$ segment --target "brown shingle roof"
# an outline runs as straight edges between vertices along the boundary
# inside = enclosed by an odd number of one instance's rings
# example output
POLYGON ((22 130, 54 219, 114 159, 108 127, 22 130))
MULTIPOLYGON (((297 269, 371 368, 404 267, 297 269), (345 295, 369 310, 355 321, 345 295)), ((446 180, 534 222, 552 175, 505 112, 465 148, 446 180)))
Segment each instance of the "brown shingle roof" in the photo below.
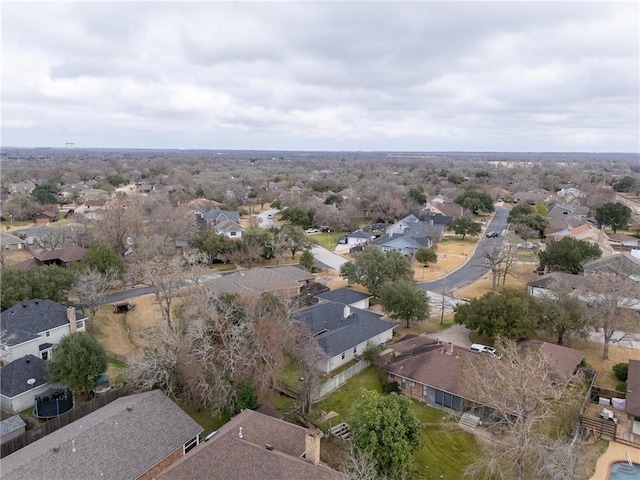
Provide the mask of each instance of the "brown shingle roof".
POLYGON ((83 259, 86 252, 86 250, 82 247, 75 246, 66 248, 43 252, 34 256, 38 261, 43 262, 57 259, 63 262, 79 261, 83 259))
POLYGON ((539 348, 548 354, 550 358, 554 363, 557 371, 568 376, 572 375, 575 371, 577 367, 585 356, 584 352, 560 345, 552 343, 534 340, 527 340, 518 343, 519 346, 525 348, 539 348))
POLYGON ((315 465, 302 457, 305 451, 305 428, 250 410, 245 410, 221 427, 213 438, 197 447, 187 455, 157 476, 157 480, 207 479, 242 480, 261 480, 268 479, 291 480, 323 480, 344 479, 343 474, 322 465, 315 465), (268 444, 273 449, 266 449, 268 444), (243 431, 240 437, 240 427, 243 431))
POLYGON ((627 382, 626 403, 626 407, 625 409, 626 413, 636 416, 640 416, 640 360, 630 360, 629 362, 627 382))

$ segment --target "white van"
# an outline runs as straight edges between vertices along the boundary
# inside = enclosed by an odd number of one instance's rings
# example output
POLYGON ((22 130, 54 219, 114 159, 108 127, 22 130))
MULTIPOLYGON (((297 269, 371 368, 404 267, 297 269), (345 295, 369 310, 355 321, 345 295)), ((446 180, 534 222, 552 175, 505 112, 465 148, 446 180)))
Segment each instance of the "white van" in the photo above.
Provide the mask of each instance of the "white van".
POLYGON ((480 353, 486 353, 498 358, 502 357, 500 356, 502 355, 498 355, 495 349, 495 348, 488 346, 480 344, 472 344, 469 349, 476 351, 480 353))

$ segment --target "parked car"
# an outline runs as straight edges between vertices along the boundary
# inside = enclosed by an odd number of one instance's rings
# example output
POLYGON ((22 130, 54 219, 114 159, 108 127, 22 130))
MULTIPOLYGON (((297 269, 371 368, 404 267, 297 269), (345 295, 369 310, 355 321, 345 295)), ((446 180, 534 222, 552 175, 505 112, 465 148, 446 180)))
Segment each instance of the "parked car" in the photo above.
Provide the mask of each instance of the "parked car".
POLYGON ((518 243, 517 246, 518 249, 532 249, 536 248, 535 244, 534 244, 531 242, 521 242, 523 243, 518 243))
POLYGON ((314 233, 318 233, 320 231, 316 228, 309 228, 305 230, 305 233, 310 234, 314 233))
POLYGON ((502 355, 498 354, 495 348, 481 344, 475 344, 475 343, 470 346, 470 349, 476 351, 480 353, 485 353, 497 358, 501 358, 502 355))
POLYGON ((494 238, 499 236, 500 235, 499 232, 495 231, 491 231, 486 234, 487 239, 488 238, 494 238))

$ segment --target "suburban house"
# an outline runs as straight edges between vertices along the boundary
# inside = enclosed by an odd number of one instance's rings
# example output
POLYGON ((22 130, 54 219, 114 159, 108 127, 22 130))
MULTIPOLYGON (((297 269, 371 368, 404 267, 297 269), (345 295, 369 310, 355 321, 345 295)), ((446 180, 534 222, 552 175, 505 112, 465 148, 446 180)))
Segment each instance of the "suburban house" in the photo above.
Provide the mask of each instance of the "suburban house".
POLYGON ((198 446, 203 429, 160 390, 121 397, 101 408, 2 458, 2 480, 31 478, 74 479, 92 479, 107 478, 111 480, 151 479, 159 472, 183 456, 189 449, 198 446))
POLYGON ((251 410, 244 410, 203 441, 188 454, 154 477, 157 480, 202 480, 214 478, 229 480, 261 480, 268 479, 291 480, 333 480, 344 479, 345 475, 322 464, 320 460, 320 436, 318 432, 251 410))
POLYGON ((203 214, 201 212, 196 214, 198 225, 202 228, 208 228, 213 229, 216 233, 228 236, 229 238, 236 239, 242 238, 242 233, 243 229, 240 225, 240 213, 237 211, 231 211, 223 210, 218 207, 215 207, 203 214))
POLYGON ((562 230, 557 232, 551 233, 545 237, 549 241, 560 240, 565 237, 569 237, 578 240, 585 241, 592 244, 596 244, 600 247, 603 256, 612 255, 617 253, 609 243, 609 239, 604 230, 599 229, 587 223, 586 223, 574 228, 569 227, 565 230, 562 230))
POLYGON ((35 189, 36 185, 33 181, 23 181, 21 182, 8 184, 8 189, 10 193, 31 193, 35 189))
POLYGON ((547 205, 548 212, 547 217, 551 219, 561 219, 572 215, 584 219, 588 215, 589 211, 588 207, 574 206, 565 205, 557 203, 551 203, 547 205))
POLYGON ((511 197, 513 203, 534 205, 537 203, 545 203, 550 202, 553 196, 552 193, 545 190, 538 190, 534 191, 523 191, 514 193, 511 197))
POLYGON ((56 265, 62 267, 69 267, 74 262, 80 262, 84 257, 87 251, 83 247, 75 246, 65 248, 42 252, 33 254, 33 258, 20 263, 15 266, 15 268, 22 269, 26 269, 37 266, 48 265, 56 265))
POLYGON ((261 295, 267 293, 290 299, 301 294, 305 286, 315 283, 315 276, 308 272, 295 266, 281 266, 277 267, 259 267, 245 270, 216 278, 207 283, 209 288, 219 294, 261 295))
POLYGON ((43 394, 53 387, 46 379, 45 366, 46 361, 38 356, 28 354, 0 368, 0 404, 3 409, 16 412, 20 412, 34 406, 34 402, 36 397, 43 394))
POLYGON ((538 298, 545 298, 554 297, 553 289, 562 286, 568 288, 572 291, 578 289, 582 288, 587 284, 585 277, 564 272, 553 272, 539 276, 535 279, 527 283, 528 292, 530 296, 538 298))
POLYGON ((620 248, 638 248, 640 240, 636 237, 633 237, 625 234, 619 233, 608 234, 610 244, 615 247, 620 248))
POLYGON ((444 226, 431 224, 429 222, 419 220, 415 215, 411 214, 392 225, 387 227, 385 235, 379 237, 371 243, 386 252, 391 251, 398 251, 405 255, 414 255, 420 248, 427 247, 431 247, 441 240, 444 232, 444 226))
MULTIPOLYGON (((483 405, 464 393, 461 376, 465 362, 474 362, 481 353, 449 343, 445 344, 427 337, 410 335, 392 346, 398 355, 384 367, 388 375, 388 380, 397 382, 402 393, 409 395, 430 405, 455 411, 461 413, 472 410, 477 412, 482 411, 483 405)), ((520 348, 542 348, 558 367, 558 374, 572 374, 584 357, 583 352, 551 343, 534 341, 518 343, 520 348)))
POLYGON ((323 302, 297 312, 294 316, 296 322, 307 329, 324 353, 325 357, 317 362, 316 368, 327 374, 362 354, 367 347, 382 345, 392 338, 394 329, 398 325, 384 320, 381 315, 368 311, 333 302, 323 302))
POLYGON ((76 312, 74 307, 67 307, 47 299, 32 299, 17 304, 2 312, 0 316, 2 339, 0 349, 3 363, 10 363, 27 355, 32 355, 43 360, 47 360, 52 357, 53 348, 65 335, 78 331, 85 331, 85 325, 86 317, 76 312))
POLYGON ((440 214, 449 217, 452 219, 457 219, 461 218, 464 214, 464 207, 458 204, 454 203, 441 203, 432 201, 425 210, 430 213, 435 215, 440 214))
POLYGON ((369 308, 369 301, 372 296, 369 294, 363 293, 346 287, 342 287, 337 289, 328 291, 315 296, 322 301, 332 302, 364 310, 369 308))
POLYGON ((45 225, 54 222, 58 221, 58 210, 48 209, 42 211, 38 213, 33 216, 35 223, 39 225, 45 225))
POLYGON ((373 234, 365 232, 361 230, 357 230, 344 237, 342 237, 339 241, 340 244, 344 244, 352 246, 366 244, 372 241, 375 237, 373 234))
POLYGON ((630 255, 621 253, 621 254, 604 257, 590 261, 584 265, 583 269, 585 275, 600 274, 611 274, 627 276, 635 280, 640 281, 640 260, 630 255))
POLYGON ((7 250, 21 250, 26 248, 26 241, 14 235, 4 232, 0 232, 0 248, 7 250))

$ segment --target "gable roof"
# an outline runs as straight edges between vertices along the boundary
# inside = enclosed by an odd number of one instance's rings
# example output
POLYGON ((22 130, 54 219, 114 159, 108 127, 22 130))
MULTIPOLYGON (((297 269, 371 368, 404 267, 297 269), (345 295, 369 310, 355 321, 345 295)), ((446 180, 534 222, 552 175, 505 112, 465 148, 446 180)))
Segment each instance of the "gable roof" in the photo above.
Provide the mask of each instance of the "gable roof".
POLYGON ((374 237, 375 236, 370 233, 368 233, 361 230, 357 230, 346 236, 350 238, 363 239, 370 239, 374 237))
POLYGON ((564 272, 552 272, 545 275, 538 276, 537 278, 527 283, 529 287, 549 288, 557 284, 566 285, 571 288, 574 289, 582 287, 586 285, 585 277, 571 274, 564 272))
POLYGON ((291 480, 323 480, 344 479, 342 474, 323 465, 315 465, 304 458, 306 429, 302 427, 250 410, 244 410, 220 428, 215 436, 196 447, 187 455, 156 476, 156 480, 201 480, 216 478, 228 480, 259 480, 268 479, 291 480))
POLYGON ((396 324, 383 320, 379 314, 352 307, 347 307, 337 303, 329 302, 327 303, 320 303, 300 311, 294 315, 295 320, 304 325, 310 330, 319 345, 329 357, 333 357, 354 347, 382 333, 395 328, 396 324), (344 318, 345 309, 349 309, 349 316, 344 318))
POLYGON ((201 427, 159 390, 122 397, 25 447, 2 459, 2 480, 33 478, 75 479, 88 478, 108 478, 112 480, 125 480, 137 478, 202 431, 201 427), (72 439, 76 450, 72 452, 72 439))
MULTIPOLYGON (((12 346, 37 337, 39 333, 69 324, 67 317, 67 307, 47 299, 31 299, 17 304, 4 311, 0 315, 0 328, 8 337, 6 344, 12 346)), ((81 320, 87 318, 75 311, 75 316, 76 320, 81 320)))
POLYGON ((313 275, 301 269, 294 266, 280 266, 278 267, 258 267, 227 275, 211 280, 208 284, 213 291, 219 294, 227 293, 248 294, 258 294, 298 288, 305 282, 316 278, 313 275))
POLYGON ((372 296, 349 288, 343 287, 334 290, 328 291, 315 296, 320 299, 345 305, 349 305, 366 299, 372 296))
POLYGON ((16 236, 9 233, 4 232, 0 232, 0 246, 4 247, 10 245, 24 244, 25 242, 26 241, 16 236))
POLYGON ((86 253, 86 249, 82 247, 77 246, 67 247, 67 248, 48 251, 43 252, 34 256, 38 261, 42 262, 54 260, 59 260, 63 262, 79 261, 83 259, 86 253))
POLYGON ((446 216, 454 218, 459 218, 464 214, 464 209, 461 205, 454 203, 444 203, 442 204, 438 204, 436 208, 440 212, 446 216))
POLYGON ((585 356, 584 352, 564 346, 552 343, 536 340, 527 340, 518 342, 518 346, 524 348, 538 348, 546 353, 554 363, 558 372, 568 376, 572 375, 585 356))
POLYGON ((633 360, 629 360, 627 383, 626 402, 625 410, 627 414, 630 414, 636 416, 640 416, 640 360, 633 360))
POLYGON ((640 260, 635 258, 630 255, 622 254, 617 254, 596 259, 589 262, 583 266, 585 274, 612 273, 612 274, 634 276, 640 276, 640 260))
MULTIPOLYGON (((0 394, 5 397, 12 398, 38 387, 47 384, 45 373, 45 367, 46 361, 32 355, 27 355, 10 363, 0 369, 0 394), (32 385, 26 382, 31 379, 36 380, 32 385)), ((3 462, 3 471, 4 469, 4 459, 3 462)))
POLYGON ((216 207, 203 214, 203 218, 208 221, 220 221, 224 219, 230 220, 236 222, 240 222, 240 213, 237 211, 231 211, 223 210, 218 207, 216 207))
POLYGON ((243 229, 239 224, 231 220, 225 219, 215 225, 215 230, 218 231, 242 231, 243 229))

